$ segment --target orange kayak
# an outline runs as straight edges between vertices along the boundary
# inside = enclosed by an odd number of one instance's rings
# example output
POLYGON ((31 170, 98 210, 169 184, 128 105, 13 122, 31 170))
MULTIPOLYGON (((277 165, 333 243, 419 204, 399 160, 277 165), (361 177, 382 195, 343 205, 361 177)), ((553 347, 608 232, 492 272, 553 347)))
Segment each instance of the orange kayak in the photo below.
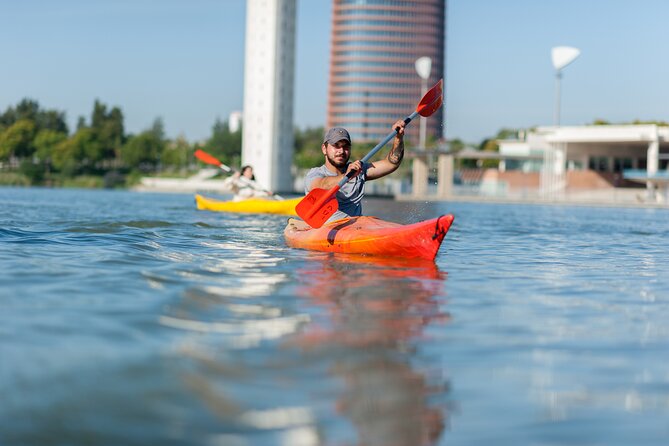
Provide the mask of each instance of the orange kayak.
POLYGON ((288 246, 302 249, 343 253, 360 254, 383 256, 399 256, 407 258, 421 258, 431 260, 435 258, 443 240, 453 221, 454 216, 450 214, 429 220, 407 225, 390 222, 367 216, 347 218, 328 223, 319 228, 312 228, 303 221, 291 218, 284 232, 285 239, 288 246))

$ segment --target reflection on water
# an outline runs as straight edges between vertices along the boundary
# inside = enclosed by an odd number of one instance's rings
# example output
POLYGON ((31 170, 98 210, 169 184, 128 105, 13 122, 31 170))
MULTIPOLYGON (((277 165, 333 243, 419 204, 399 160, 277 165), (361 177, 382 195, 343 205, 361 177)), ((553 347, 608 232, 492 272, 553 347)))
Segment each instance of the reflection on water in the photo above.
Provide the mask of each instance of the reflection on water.
POLYGON ((332 375, 344 384, 336 403, 337 410, 354 424, 357 434, 356 444, 373 445, 421 445, 436 443, 444 428, 448 412, 443 404, 432 402, 448 390, 445 382, 431 382, 434 378, 416 358, 420 353, 421 336, 429 323, 448 321, 448 315, 442 312, 434 297, 441 289, 445 275, 431 262, 409 262, 405 260, 375 259, 360 257, 328 255, 315 255, 297 274, 302 284, 296 289, 299 296, 324 310, 324 314, 309 325, 293 342, 312 357, 331 357, 335 360, 330 369, 332 375))
MULTIPOLYGON (((187 362, 181 366, 180 380, 216 419, 218 433, 208 438, 213 443, 248 445, 263 443, 314 446, 324 444, 408 445, 428 445, 437 443, 445 427, 448 413, 445 400, 448 387, 437 364, 422 352, 422 343, 430 341, 423 335, 428 325, 448 322, 449 318, 435 298, 442 293, 446 275, 433 262, 382 259, 315 253, 290 274, 295 284, 284 288, 291 293, 291 305, 282 302, 281 284, 286 280, 284 272, 265 273, 260 282, 274 290, 253 286, 251 275, 243 274, 249 285, 243 293, 222 292, 215 276, 184 291, 182 297, 159 321, 184 333, 175 346, 179 358, 187 362), (341 428, 343 420, 353 424, 355 430, 341 428), (301 309, 293 312, 291 306, 301 309)), ((220 280, 227 284, 223 267, 220 280)), ((242 268, 255 268, 246 262, 242 268)))

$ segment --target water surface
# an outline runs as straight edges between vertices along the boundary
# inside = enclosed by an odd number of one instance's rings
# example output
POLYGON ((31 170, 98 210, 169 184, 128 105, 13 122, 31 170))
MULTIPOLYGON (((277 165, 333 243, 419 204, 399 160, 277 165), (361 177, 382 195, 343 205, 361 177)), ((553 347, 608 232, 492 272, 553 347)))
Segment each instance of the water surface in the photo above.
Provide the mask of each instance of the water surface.
POLYGON ((105 191, 0 188, 0 444, 193 445, 412 445, 429 444, 564 445, 664 445, 669 443, 669 302, 669 211, 660 209, 629 209, 451 203, 403 203, 368 199, 365 213, 404 223, 452 212, 456 218, 435 262, 377 259, 309 252, 285 247, 282 235, 286 217, 197 212, 192 196, 105 191))

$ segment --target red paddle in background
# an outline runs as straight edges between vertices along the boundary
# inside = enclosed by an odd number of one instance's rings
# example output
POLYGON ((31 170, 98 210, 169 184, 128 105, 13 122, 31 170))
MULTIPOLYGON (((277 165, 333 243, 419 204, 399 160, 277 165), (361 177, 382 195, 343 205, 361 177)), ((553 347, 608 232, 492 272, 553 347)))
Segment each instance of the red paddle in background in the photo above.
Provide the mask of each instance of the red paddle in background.
MULTIPOLYGON (((195 157, 201 161, 208 164, 216 166, 220 168, 227 173, 232 173, 233 169, 224 164, 214 156, 198 148, 194 153, 195 157)), ((257 190, 261 190, 270 195, 273 195, 276 199, 282 200, 283 198, 278 195, 274 194, 270 191, 259 186, 256 182, 245 177, 240 175, 239 179, 244 182, 245 182, 255 189, 257 190)))
MULTIPOLYGON (((307 223, 314 228, 319 228, 338 210, 338 203, 335 195, 340 188, 349 181, 356 172, 349 172, 339 183, 332 188, 328 190, 317 188, 312 190, 297 204, 296 209, 297 214, 307 223)), ((407 124, 418 115, 425 117, 431 116, 443 104, 443 79, 441 79, 425 94, 417 106, 416 110, 403 120, 407 124)), ((397 129, 392 132, 382 141, 369 152, 361 161, 365 163, 394 137, 397 133, 397 129)))

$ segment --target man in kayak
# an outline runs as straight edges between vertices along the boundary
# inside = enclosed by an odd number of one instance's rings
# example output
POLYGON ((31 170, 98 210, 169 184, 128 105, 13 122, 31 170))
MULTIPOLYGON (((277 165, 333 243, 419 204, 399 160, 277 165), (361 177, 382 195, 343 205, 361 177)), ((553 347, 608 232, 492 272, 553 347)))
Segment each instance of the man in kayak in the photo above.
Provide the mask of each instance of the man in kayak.
POLYGON ((255 183, 255 178, 252 167, 250 165, 242 166, 241 172, 236 172, 231 176, 224 180, 223 186, 231 190, 234 195, 234 201, 238 201, 256 197, 267 197, 274 194, 270 191, 259 188, 261 187, 255 183))
POLYGON ((323 165, 309 170, 305 178, 305 194, 316 188, 330 189, 337 185, 348 172, 353 172, 352 178, 340 188, 336 195, 338 203, 338 209, 327 221, 332 221, 344 218, 362 215, 362 200, 364 196, 364 185, 366 181, 381 178, 397 170, 401 163, 404 155, 404 139, 405 123, 402 118, 393 124, 392 129, 397 131, 392 148, 385 159, 363 164, 359 159, 349 163, 351 152, 351 140, 349 132, 343 128, 333 127, 326 133, 321 148, 325 161, 323 165))

